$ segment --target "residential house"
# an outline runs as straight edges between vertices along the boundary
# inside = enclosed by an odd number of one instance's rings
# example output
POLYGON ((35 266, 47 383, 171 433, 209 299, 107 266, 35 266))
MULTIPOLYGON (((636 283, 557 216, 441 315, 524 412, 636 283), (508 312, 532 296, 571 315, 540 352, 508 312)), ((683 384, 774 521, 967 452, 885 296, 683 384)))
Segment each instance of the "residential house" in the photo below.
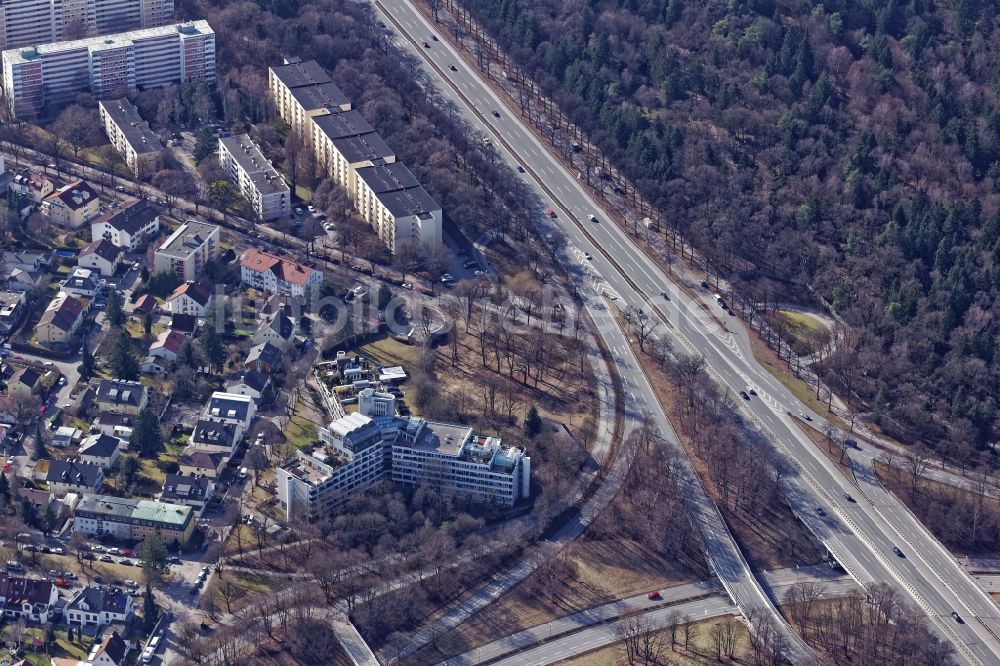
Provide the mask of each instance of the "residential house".
POLYGON ((131 416, 125 414, 108 412, 101 412, 94 420, 91 426, 91 431, 106 434, 128 440, 132 432, 132 420, 131 416))
POLYGON ((31 199, 34 203, 39 204, 50 194, 55 190, 54 186, 51 180, 41 173, 29 172, 25 171, 15 175, 10 185, 11 191, 23 197, 31 199))
POLYGON ((102 276, 107 277, 114 275, 120 266, 123 253, 122 249, 104 238, 98 238, 83 249, 78 258, 78 266, 94 270, 102 276))
POLYGON ((227 392, 252 397, 259 405, 270 386, 270 376, 264 372, 259 371, 255 369, 246 369, 233 374, 228 379, 225 387, 227 392))
POLYGON ((54 459, 48 461, 48 468, 45 479, 51 492, 60 497, 70 493, 90 493, 99 492, 103 485, 105 476, 103 467, 90 463, 54 459))
POLYGON ((83 436, 82 431, 71 426, 59 426, 53 435, 51 441, 51 445, 60 448, 66 448, 71 446, 83 436))
POLYGON ((238 445, 241 440, 242 432, 236 424, 228 422, 215 418, 198 419, 189 442, 189 448, 197 448, 209 452, 220 452, 230 457, 234 454, 238 445))
POLYGON ((159 232, 159 213, 156 207, 145 199, 141 199, 107 213, 96 219, 91 225, 92 239, 96 240, 102 238, 107 239, 115 245, 128 250, 135 250, 145 246, 148 241, 159 232))
POLYGON ((211 289, 201 282, 186 282, 178 286, 166 300, 166 310, 173 314, 185 314, 192 315, 198 318, 204 318, 213 301, 213 295, 211 289))
POLYGON ((39 394, 42 386, 43 373, 39 370, 30 366, 26 366, 17 370, 11 377, 7 384, 7 393, 14 398, 24 400, 33 395, 39 394))
POLYGON ((226 453, 188 446, 182 453, 179 463, 179 474, 186 476, 200 476, 214 479, 220 476, 228 457, 226 453))
POLYGON ((53 582, 40 579, 32 579, 4 574, 0 574, 0 603, 5 617, 12 620, 23 619, 31 622, 44 624, 50 621, 58 601, 58 592, 53 582))
POLYGON ((5 285, 9 291, 28 292, 41 286, 42 276, 41 272, 29 272, 17 267, 13 267, 3 266, 0 275, 0 285, 5 285))
POLYGON ((149 357, 160 359, 168 366, 176 361, 177 354, 183 345, 189 338, 184 334, 174 331, 164 331, 157 336, 150 346, 148 352, 149 357))
POLYGON ((102 290, 101 280, 98 273, 88 268, 80 267, 76 267, 61 285, 61 291, 79 297, 92 298, 98 291, 102 290))
POLYGON ((283 355, 280 349, 270 342, 263 342, 251 348, 244 363, 244 369, 254 371, 261 373, 271 374, 279 371, 282 363, 283 355))
MULTIPOLYGON (((25 501, 29 502, 36 510, 38 515, 43 515, 47 508, 51 506, 55 507, 58 503, 54 493, 45 490, 23 487, 19 487, 16 491, 16 497, 18 502, 25 501)), ((60 512, 56 510, 57 515, 60 512)))
POLYGON ((291 319, 282 312, 278 311, 267 316, 258 327, 252 339, 253 343, 257 345, 268 342, 279 348, 282 353, 287 353, 293 348, 295 326, 291 319))
POLYGON ((142 316, 155 310, 156 306, 156 298, 150 294, 142 294, 135 302, 132 308, 132 314, 138 316, 142 316))
POLYGON ((100 411, 136 415, 145 407, 149 399, 149 388, 138 382, 115 379, 102 379, 98 386, 96 401, 100 411))
MULTIPOLYGON (((117 630, 112 630, 101 642, 94 644, 86 660, 81 661, 71 658, 55 657, 51 658, 52 666, 125 666, 127 658, 131 648, 128 641, 124 640, 117 630)), ((118 594, 125 594, 119 591, 118 594)))
POLYGON ((51 348, 67 345, 75 335, 84 319, 84 306, 82 302, 71 295, 61 291, 48 305, 36 325, 35 332, 38 343, 51 348))
POLYGON ((203 413, 203 417, 217 420, 237 426, 237 439, 242 439, 242 435, 248 431, 255 417, 256 405, 254 401, 247 396, 222 392, 213 392, 203 413))
POLYGON ((0 291, 0 335, 8 335, 18 327, 23 319, 27 311, 27 297, 25 292, 15 291, 0 291))
POLYGON ((194 315, 184 314, 175 314, 171 316, 170 329, 193 337, 198 327, 198 319, 194 315))
POLYGON ((3 253, 2 264, 8 268, 17 268, 27 272, 40 272, 47 269, 51 265, 52 252, 21 250, 8 250, 3 253))
POLYGON ((215 485, 211 477, 203 476, 186 476, 178 474, 166 474, 161 492, 157 499, 176 504, 181 504, 192 507, 197 516, 201 516, 213 494, 215 485))
POLYGON ((86 181, 79 180, 70 183, 46 196, 41 203, 41 212, 49 217, 58 224, 74 229, 78 229, 98 216, 101 203, 98 195, 86 181))
POLYGON ((87 436, 81 444, 79 451, 79 461, 97 465, 107 470, 115 465, 124 451, 128 449, 128 442, 115 436, 100 433, 87 436))
POLYGON ((322 272, 296 262, 251 248, 244 253, 241 259, 241 278, 244 285, 250 288, 271 293, 287 294, 293 296, 304 297, 310 288, 321 283, 323 279, 322 272))
POLYGON ((67 622, 71 625, 82 627, 93 624, 97 627, 105 626, 114 622, 127 622, 133 614, 133 600, 129 594, 118 588, 93 587, 87 586, 78 592, 65 607, 65 614, 67 622))

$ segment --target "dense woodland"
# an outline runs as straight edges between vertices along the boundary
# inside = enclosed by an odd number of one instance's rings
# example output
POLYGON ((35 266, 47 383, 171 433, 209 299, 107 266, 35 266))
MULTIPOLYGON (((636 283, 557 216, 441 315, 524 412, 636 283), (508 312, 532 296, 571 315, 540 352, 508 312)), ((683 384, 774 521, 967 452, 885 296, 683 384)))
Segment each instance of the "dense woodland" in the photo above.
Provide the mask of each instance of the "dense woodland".
POLYGON ((999 39, 996 4, 979 0, 587 0, 468 0, 464 3, 675 225, 682 229, 745 292, 761 301, 808 300, 810 284, 851 324, 857 336, 824 370, 837 388, 868 409, 888 432, 910 441, 920 440, 963 457, 998 440, 996 346, 1000 325, 994 314, 1000 290, 1000 222, 997 185, 1000 180, 1000 108, 997 103, 999 39))

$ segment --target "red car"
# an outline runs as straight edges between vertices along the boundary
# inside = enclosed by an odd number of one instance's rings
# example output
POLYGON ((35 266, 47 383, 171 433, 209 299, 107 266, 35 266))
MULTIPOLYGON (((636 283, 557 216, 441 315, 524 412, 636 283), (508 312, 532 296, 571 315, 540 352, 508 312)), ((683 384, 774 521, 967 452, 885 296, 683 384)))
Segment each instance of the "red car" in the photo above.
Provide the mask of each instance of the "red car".
POLYGON ((553 209, 549 208, 551 209, 547 209, 547 215, 551 218, 556 218, 557 216, 556 212, 553 209))
POLYGON ((649 600, 660 600, 663 598, 658 590, 653 590, 655 591, 650 592, 647 596, 649 600))

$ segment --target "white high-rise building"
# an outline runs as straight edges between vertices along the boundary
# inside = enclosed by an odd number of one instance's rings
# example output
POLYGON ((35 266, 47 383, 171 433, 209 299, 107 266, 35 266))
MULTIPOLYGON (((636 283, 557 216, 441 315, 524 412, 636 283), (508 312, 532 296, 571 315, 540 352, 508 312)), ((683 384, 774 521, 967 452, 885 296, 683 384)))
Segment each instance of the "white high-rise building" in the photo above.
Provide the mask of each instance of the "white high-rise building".
POLYGON ((92 92, 97 98, 120 97, 141 88, 155 88, 171 83, 202 79, 212 84, 215 80, 215 33, 205 20, 90 38, 8 50, 2 52, 4 92, 10 107, 17 117, 29 117, 39 114, 46 104, 53 105, 72 100, 79 92, 92 92))
POLYGON ((290 189, 280 175, 247 135, 219 138, 219 161, 239 188, 243 196, 253 207, 262 222, 290 214, 290 189))
POLYGON ((174 0, 0 0, 0 50, 123 31, 161 26, 169 22, 174 15, 174 0))

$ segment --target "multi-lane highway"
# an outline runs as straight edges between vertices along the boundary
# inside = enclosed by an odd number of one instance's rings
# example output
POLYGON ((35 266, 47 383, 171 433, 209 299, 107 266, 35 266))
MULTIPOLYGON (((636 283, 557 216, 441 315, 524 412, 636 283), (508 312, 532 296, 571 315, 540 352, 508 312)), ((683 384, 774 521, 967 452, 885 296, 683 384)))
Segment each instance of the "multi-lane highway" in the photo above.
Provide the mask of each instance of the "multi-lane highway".
MULTIPOLYGON (((422 57, 429 74, 444 96, 452 101, 473 127, 492 138, 503 160, 526 168, 525 181, 558 216, 553 220, 569 241, 571 250, 591 257, 592 268, 626 306, 643 309, 661 319, 660 334, 669 334, 691 353, 700 354, 716 379, 736 392, 750 385, 758 395, 741 404, 747 417, 767 434, 792 468, 783 482, 797 513, 860 582, 886 581, 898 588, 926 613, 937 633, 954 644, 959 660, 969 663, 996 663, 1000 656, 1000 612, 991 598, 890 493, 876 493, 876 480, 864 477, 859 486, 832 463, 796 425, 797 414, 806 414, 822 429, 823 419, 803 406, 790 391, 766 372, 754 359, 746 330, 721 310, 709 292, 700 289, 696 280, 688 276, 683 289, 640 249, 623 229, 612 221, 577 178, 545 146, 445 39, 433 40, 439 30, 405 0, 379 0, 388 25, 406 33, 402 45, 422 57)), ((632 391, 642 393, 644 379, 636 374, 632 391)))

